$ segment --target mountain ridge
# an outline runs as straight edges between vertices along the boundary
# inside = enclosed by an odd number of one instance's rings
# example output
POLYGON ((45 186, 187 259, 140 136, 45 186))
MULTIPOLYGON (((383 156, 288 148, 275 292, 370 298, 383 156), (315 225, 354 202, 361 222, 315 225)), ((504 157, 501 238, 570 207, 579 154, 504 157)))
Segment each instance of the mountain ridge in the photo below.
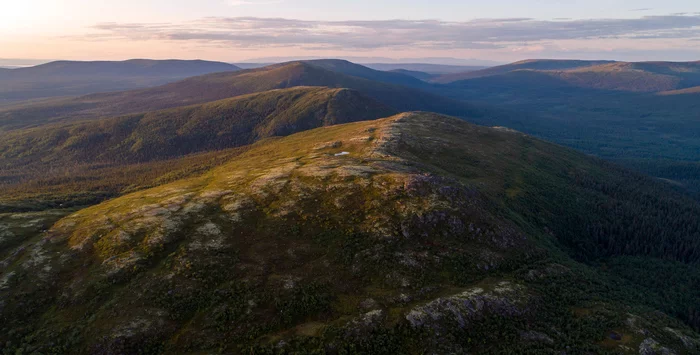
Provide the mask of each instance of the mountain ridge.
MULTIPOLYGON (((400 111, 423 110, 463 116, 482 115, 481 109, 464 102, 447 98, 413 88, 370 80, 328 70, 318 66, 304 62, 293 62, 267 67, 227 73, 217 73, 194 77, 153 88, 114 93, 88 95, 83 97, 40 102, 29 105, 0 107, 0 129, 10 130, 58 120, 70 120, 94 118, 149 111, 201 103, 252 93, 296 86, 313 86, 342 87, 356 90, 400 111)), ((413 81, 421 81, 401 74, 385 74, 394 77, 409 78, 413 81)))
POLYGON ((530 71, 555 78, 573 87, 606 90, 636 92, 660 92, 686 88, 700 85, 700 65, 696 62, 623 62, 601 61, 570 61, 548 60, 528 60, 497 67, 450 76, 444 76, 434 79, 435 82, 447 84, 453 83, 458 85, 462 81, 510 74, 520 71, 530 71))
POLYGON ((446 84, 458 81, 478 78, 488 76, 503 74, 515 70, 522 69, 545 70, 568 69, 591 66, 607 63, 613 63, 613 61, 597 61, 575 60, 536 59, 525 60, 503 65, 491 67, 485 69, 460 73, 448 74, 433 79, 434 82, 446 84))
POLYGON ((236 71, 241 69, 228 63, 194 60, 155 60, 136 59, 124 61, 56 61, 35 66, 4 70, 0 70, 0 101, 15 101, 60 96, 83 95, 98 92, 106 92, 140 88, 163 84, 189 77, 215 72, 236 71))
MULTIPOLYGON (((29 151, 43 163, 56 159, 65 159, 76 153, 76 161, 91 162, 105 162, 123 160, 133 163, 188 154, 203 151, 230 148, 251 144, 256 140, 273 136, 281 136, 320 126, 386 117, 395 111, 355 91, 343 88, 331 89, 316 87, 296 87, 288 89, 279 89, 245 95, 201 104, 145 113, 63 125, 51 126, 33 131, 22 131, 4 136, 4 141, 0 146, 0 159, 10 166, 25 166, 33 160, 23 160, 29 151), (42 140, 46 137, 57 137, 54 139, 42 140)), ((65 164, 69 162, 63 161, 57 164, 65 164)))
MULTIPOLYGON (((657 289, 638 288, 651 282, 627 279, 614 268, 634 257, 660 258, 646 274, 666 271, 662 260, 700 259, 700 245, 691 238, 700 229, 692 214, 700 205, 671 191, 663 184, 565 148, 510 131, 476 126, 458 119, 430 113, 405 113, 388 118, 325 127, 255 144, 247 152, 201 176, 130 194, 74 213, 33 237, 27 252, 7 251, 9 270, 0 281, 0 295, 26 300, 21 304, 10 303, 0 309, 4 318, 0 340, 12 342, 12 350, 128 353, 137 349, 158 352, 207 352, 213 349, 230 353, 354 351, 365 353, 411 353, 468 351, 473 353, 554 352, 578 350, 599 353, 655 348, 691 353, 700 342, 700 335, 655 308, 670 312, 693 303, 681 289, 693 290, 691 280, 673 286, 666 297, 657 289), (672 214, 674 228, 652 249, 643 246, 660 235, 652 227, 672 214), (595 266, 600 259, 614 270, 595 266)), ((683 315, 688 323, 697 322, 692 311, 683 315)))
POLYGON ((246 149, 246 145, 275 136, 283 136, 313 128, 341 123, 381 118, 398 112, 354 90, 313 87, 296 87, 252 94, 196 105, 82 122, 53 124, 4 134, 0 144, 0 202, 13 200, 9 205, 29 205, 25 209, 38 204, 34 200, 59 201, 55 204, 75 205, 74 199, 83 201, 115 196, 139 186, 148 186, 150 181, 165 180, 153 175, 158 171, 165 177, 175 175, 167 169, 170 164, 174 170, 189 171, 187 164, 193 167, 217 165, 224 157, 233 156, 246 149))

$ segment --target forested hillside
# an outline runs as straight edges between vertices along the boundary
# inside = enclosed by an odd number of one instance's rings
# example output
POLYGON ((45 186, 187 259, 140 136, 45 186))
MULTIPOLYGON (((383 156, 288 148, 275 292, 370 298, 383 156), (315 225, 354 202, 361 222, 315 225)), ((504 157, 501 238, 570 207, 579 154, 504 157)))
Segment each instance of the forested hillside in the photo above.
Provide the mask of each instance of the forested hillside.
MULTIPOLYGON (((97 94, 74 98, 52 100, 12 106, 0 107, 0 131, 15 130, 55 122, 62 122, 89 119, 150 111, 202 103, 269 90, 302 86, 320 86, 334 88, 349 88, 357 91, 399 111, 420 110, 463 116, 482 116, 486 114, 481 109, 462 101, 447 98, 416 89, 403 86, 375 81, 328 70, 314 64, 303 62, 293 62, 257 69, 213 74, 195 77, 158 87, 117 93, 97 94)), ((398 74, 389 74, 393 77, 399 76, 420 82, 416 79, 398 74)))
POLYGON ((700 160, 700 144, 696 132, 700 131, 700 99, 692 90, 663 91, 673 88, 696 84, 699 67, 697 63, 611 63, 561 71, 516 70, 460 81, 435 89, 450 97, 482 103, 516 111, 521 115, 502 115, 491 117, 473 117, 472 121, 480 124, 506 126, 616 162, 666 180, 697 195, 700 177, 693 165, 700 160), (660 92, 642 92, 650 90, 660 92))
POLYGON ((231 155, 220 150, 247 145, 264 138, 287 135, 316 127, 385 117, 397 112, 353 90, 303 87, 291 89, 276 90, 198 105, 86 122, 42 126, 37 128, 6 133, 0 143, 0 202, 18 207, 22 205, 22 201, 47 200, 51 204, 85 203, 117 195, 122 191, 147 186, 155 181, 165 181, 184 172, 194 172, 214 166, 231 155), (152 161, 174 159, 166 163, 144 164, 152 161), (213 153, 190 158, 185 156, 204 152, 213 153))
POLYGON ((29 245, 7 249, 0 294, 4 299, 21 300, 3 306, 0 339, 12 352, 126 353, 146 350, 152 353, 192 352, 263 353, 293 352, 422 353, 639 353, 656 349, 683 354, 697 353, 700 336, 690 328, 698 326, 698 203, 653 180, 570 150, 513 131, 475 126, 458 119, 427 113, 406 114, 384 119, 325 127, 258 143, 226 163, 202 175, 120 197, 64 217, 43 233, 27 232, 29 245))

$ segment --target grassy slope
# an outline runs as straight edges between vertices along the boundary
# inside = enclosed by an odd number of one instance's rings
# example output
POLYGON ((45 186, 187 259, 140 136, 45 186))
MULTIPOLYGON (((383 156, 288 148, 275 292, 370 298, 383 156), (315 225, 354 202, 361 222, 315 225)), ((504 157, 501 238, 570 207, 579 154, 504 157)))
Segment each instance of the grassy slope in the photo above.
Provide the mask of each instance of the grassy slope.
POLYGON ((124 162, 129 163, 174 157, 202 151, 208 151, 246 145, 262 138, 287 135, 299 131, 326 125, 385 117, 397 112, 353 90, 312 87, 300 87, 291 89, 275 90, 198 105, 79 123, 48 126, 8 133, 0 145, 0 163, 6 167, 26 166, 34 163, 64 165, 79 162, 104 163, 124 162))
MULTIPOLYGON (((7 133, 0 145, 0 163, 2 167, 0 193, 4 200, 24 198, 32 194, 47 200, 61 200, 61 192, 65 193, 63 204, 77 195, 111 196, 134 183, 143 186, 145 176, 151 181, 155 172, 164 173, 168 165, 180 166, 190 159, 164 164, 141 164, 149 161, 173 159, 195 153, 208 152, 247 145, 264 138, 284 135, 321 126, 380 118, 395 114, 394 110, 352 90, 302 87, 292 89, 276 90, 198 105, 88 122, 44 126, 32 129, 7 133), (127 170, 128 174, 116 173, 121 169, 127 170), (52 194, 52 199, 43 194, 52 194)), ((198 156, 203 161, 220 161, 219 154, 198 156)))
POLYGON ((121 164, 98 164, 84 163, 50 168, 40 165, 29 168, 4 169, 1 175, 3 181, 0 185, 0 213, 39 211, 50 209, 74 208, 78 206, 88 206, 127 193, 156 186, 205 172, 244 152, 246 147, 201 153, 196 153, 180 157, 143 163, 121 164))
MULTIPOLYGON (((680 322, 651 310, 699 300, 697 295, 656 303, 658 290, 648 279, 614 275, 572 260, 607 260, 618 255, 659 256, 679 260, 698 253, 696 220, 697 204, 650 180, 566 149, 516 133, 474 126, 456 119, 429 114, 405 114, 392 118, 322 128, 255 144, 248 152, 205 175, 125 196, 81 211, 56 223, 41 241, 13 256, 2 270, 2 299, 23 300, 21 305, 11 301, 0 310, 3 320, 0 341, 12 340, 11 350, 93 352, 230 352, 259 353, 276 349, 389 353, 452 352, 462 350, 472 353, 544 353, 548 352, 637 353, 646 338, 688 354, 699 337, 680 322), (636 242, 659 233, 643 229, 667 218, 670 213, 683 230, 667 229, 660 248, 640 249, 636 242), (612 330, 625 335, 618 341, 607 338, 612 330), (640 285, 648 285, 647 294, 640 298, 640 285)), ((616 259, 615 270, 630 270, 628 261, 616 259)), ((672 287, 692 287, 693 279, 672 287)))
POLYGON ((34 103, 0 108, 0 131, 24 128, 56 121, 67 121, 149 111, 195 104, 275 89, 288 88, 296 86, 322 86, 334 88, 350 88, 360 92, 400 111, 413 110, 423 110, 463 116, 484 115, 481 111, 466 103, 449 99, 407 87, 373 81, 328 70, 312 64, 301 62, 296 62, 262 68, 229 73, 219 73, 196 77, 154 88, 116 93, 91 95, 83 97, 34 103))

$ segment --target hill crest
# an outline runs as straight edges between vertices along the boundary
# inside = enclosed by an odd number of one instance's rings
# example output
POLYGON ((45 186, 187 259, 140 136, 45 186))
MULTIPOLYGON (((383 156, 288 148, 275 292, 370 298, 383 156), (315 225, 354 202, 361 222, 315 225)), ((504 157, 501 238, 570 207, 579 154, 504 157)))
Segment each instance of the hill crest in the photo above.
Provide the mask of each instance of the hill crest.
MULTIPOLYGON (((399 111, 423 110, 461 116, 478 115, 483 113, 468 103, 443 97, 413 88, 371 80, 325 69, 320 66, 305 62, 292 62, 261 68, 233 72, 217 73, 194 77, 153 88, 114 93, 88 95, 83 97, 48 101, 0 108, 0 129, 10 130, 45 123, 49 121, 87 119, 150 111, 202 103, 258 92, 298 86, 317 86, 335 88, 347 88, 356 90, 399 111)), ((407 76, 388 72, 387 75, 394 75, 407 76)))

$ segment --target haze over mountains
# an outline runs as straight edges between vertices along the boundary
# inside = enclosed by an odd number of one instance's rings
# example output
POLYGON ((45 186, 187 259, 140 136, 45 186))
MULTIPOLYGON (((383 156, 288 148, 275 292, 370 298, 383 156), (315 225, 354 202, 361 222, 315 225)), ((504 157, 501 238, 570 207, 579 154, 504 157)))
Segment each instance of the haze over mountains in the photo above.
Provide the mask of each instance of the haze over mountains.
POLYGON ((0 103, 6 102, 57 96, 72 96, 98 92, 117 91, 158 85, 184 78, 215 72, 232 71, 240 70, 235 65, 218 62, 170 60, 139 60, 112 62, 101 61, 91 62, 57 61, 35 66, 10 69, 0 69, 0 103))
MULTIPOLYGON (((458 353, 529 354, 692 354, 700 352, 700 116, 699 63, 532 60, 483 69, 408 65, 371 68, 342 60, 313 59, 240 70, 222 63, 139 61, 112 63, 55 63, 25 70, 39 80, 57 79, 51 92, 66 96, 16 102, 0 106, 0 348, 9 353, 129 354, 134 353, 366 353, 389 354, 458 353), (89 85, 114 88, 123 77, 126 91, 102 92, 89 85)), ((9 95, 27 95, 22 86, 7 85, 9 95)))
POLYGON ((537 76, 541 76, 541 81, 548 82, 556 81, 563 85, 583 88, 637 92, 658 92, 688 88, 700 85, 700 62, 632 62, 586 61, 537 60, 530 60, 486 69, 455 74, 449 74, 433 79, 434 82, 452 83, 464 80, 503 75, 507 76, 528 75, 533 79, 537 76))
POLYGON ((59 121, 84 119, 133 113, 201 103, 268 90, 302 86, 318 86, 354 89, 400 111, 413 110, 431 111, 456 115, 477 115, 481 112, 470 104, 436 95, 416 89, 430 86, 415 78, 401 74, 376 71, 344 61, 318 61, 283 63, 262 68, 233 72, 216 73, 195 77, 153 88, 112 93, 96 94, 75 98, 59 99, 27 104, 22 104, 0 107, 0 130, 8 130, 59 121), (376 75, 376 80, 366 79, 376 75), (412 87, 407 87, 399 84, 406 84, 412 87))
POLYGON ((698 151, 700 144, 696 133, 699 129, 700 107, 696 89, 700 67, 699 62, 643 62, 637 63, 586 61, 531 60, 467 73, 453 78, 469 78, 455 81, 444 75, 442 80, 453 81, 437 88, 444 96, 510 108, 527 115, 523 118, 501 116, 497 122, 475 118, 474 122, 490 125, 498 124, 532 134, 582 150, 587 153, 613 160, 655 176, 678 182, 695 192, 699 192, 700 176, 698 151))

